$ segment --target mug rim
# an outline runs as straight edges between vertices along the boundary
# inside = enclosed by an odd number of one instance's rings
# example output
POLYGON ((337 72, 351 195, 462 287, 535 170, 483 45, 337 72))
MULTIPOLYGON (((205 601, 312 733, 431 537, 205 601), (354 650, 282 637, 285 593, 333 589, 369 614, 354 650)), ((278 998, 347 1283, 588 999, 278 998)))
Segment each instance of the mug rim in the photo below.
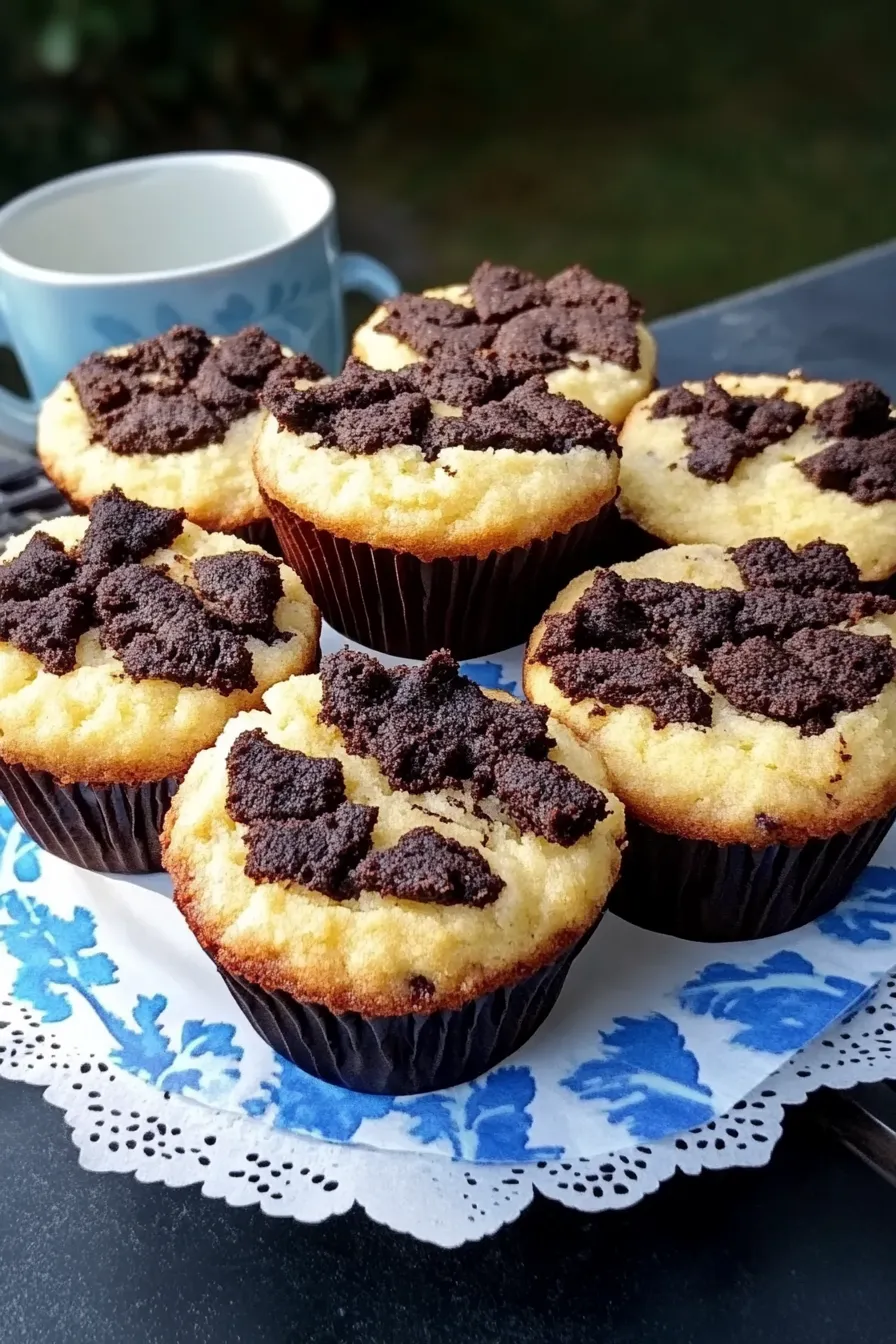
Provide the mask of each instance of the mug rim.
POLYGON ((229 160, 252 165, 276 165, 297 170, 301 175, 314 178, 325 191, 326 207, 321 216, 303 228, 298 228, 284 241, 238 253, 223 260, 189 266, 143 271, 117 272, 73 272, 35 265, 14 256, 0 243, 0 269, 24 279, 73 287, 96 285, 107 287, 211 276, 260 259, 274 256, 314 233, 333 214, 335 207, 335 191, 329 180, 318 170, 307 164, 278 155, 249 151, 211 150, 207 151, 179 151, 127 158, 64 175, 20 194, 0 209, 0 237, 8 221, 31 206, 69 193, 73 188, 92 180, 125 175, 140 167, 171 162, 205 164, 229 160))

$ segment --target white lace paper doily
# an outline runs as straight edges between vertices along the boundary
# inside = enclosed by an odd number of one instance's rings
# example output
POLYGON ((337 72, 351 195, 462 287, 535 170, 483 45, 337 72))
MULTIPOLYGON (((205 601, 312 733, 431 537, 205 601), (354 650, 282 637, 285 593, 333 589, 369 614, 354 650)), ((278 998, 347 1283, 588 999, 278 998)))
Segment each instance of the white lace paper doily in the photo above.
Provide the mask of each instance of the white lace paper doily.
MULTIPOLYGON (((176 1186, 200 1182, 205 1194, 313 1223, 359 1203, 373 1219, 446 1247, 486 1235, 519 1215, 535 1191, 589 1212, 633 1204, 679 1170, 763 1164, 780 1134, 783 1108, 824 1083, 846 1086, 896 1074, 891 1061, 896 980, 881 980, 896 958, 896 840, 888 840, 848 900, 833 914, 794 935, 757 944, 702 948, 634 930, 611 917, 588 953, 600 961, 574 972, 548 1031, 481 1085, 419 1102, 364 1121, 364 1101, 333 1088, 315 1098, 313 1124, 307 1120, 309 1086, 287 1117, 282 1100, 270 1105, 279 1062, 246 1026, 167 901, 159 893, 95 878, 43 857, 0 804, 0 1028, 0 1074, 45 1087, 47 1099, 64 1110, 85 1168, 134 1172, 139 1179, 176 1186), (562 1051, 572 1049, 576 1005, 587 1014, 588 1038, 557 1070, 562 1051), (592 983, 601 983, 604 1019, 591 1020, 592 983), (453 1128, 455 1157, 443 1136, 453 1128)), ((465 667, 477 680, 513 690, 518 674, 519 650, 465 667)))
POLYGON ((681 1135, 649 1144, 632 1145, 590 1161, 543 1161, 516 1166, 472 1164, 328 1143, 270 1129, 249 1118, 215 1111, 181 1096, 162 1093, 95 1056, 66 1054, 36 1015, 9 998, 0 1002, 0 1076, 45 1087, 45 1099, 64 1111, 83 1166, 89 1170, 131 1172, 140 1180, 178 1187, 199 1182, 204 1194, 237 1206, 259 1204, 265 1213, 315 1223, 358 1204, 376 1221, 442 1247, 452 1247, 488 1235, 520 1215, 536 1191, 565 1205, 589 1212, 635 1204, 678 1170, 693 1175, 705 1169, 764 1165, 780 1135, 784 1105, 797 1104, 820 1085, 843 1088, 896 1075, 896 978, 882 980, 871 1000, 801 1052, 721 1118, 681 1135))

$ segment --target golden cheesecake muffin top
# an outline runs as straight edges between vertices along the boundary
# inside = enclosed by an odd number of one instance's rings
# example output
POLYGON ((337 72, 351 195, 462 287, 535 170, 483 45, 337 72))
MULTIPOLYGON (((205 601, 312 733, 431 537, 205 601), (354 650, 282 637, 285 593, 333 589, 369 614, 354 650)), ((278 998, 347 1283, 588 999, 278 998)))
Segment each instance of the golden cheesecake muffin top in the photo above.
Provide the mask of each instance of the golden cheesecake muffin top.
POLYGON ((546 966, 593 927, 619 870, 624 810, 610 792, 599 758, 545 712, 501 693, 487 694, 464 676, 446 652, 433 653, 421 666, 388 668, 367 655, 344 650, 323 660, 320 675, 297 677, 266 692, 266 712, 243 713, 228 725, 213 748, 198 755, 175 799, 163 834, 163 860, 174 881, 175 900, 201 944, 225 970, 306 1001, 373 1016, 453 1008, 546 966))
POLYGON ((531 638, 524 666, 524 690, 531 701, 543 705, 601 752, 613 787, 637 818, 660 830, 720 844, 792 844, 849 831, 871 818, 883 816, 896 804, 896 601, 869 592, 843 547, 817 540, 794 552, 780 539, 764 538, 729 551, 713 545, 677 546, 577 578, 560 594, 531 638))
POLYGON ((138 783, 182 774, 198 750, 213 742, 226 721, 237 712, 260 704, 263 691, 275 682, 316 664, 320 616, 296 574, 258 549, 226 534, 209 534, 184 519, 183 511, 152 508, 111 490, 94 501, 88 518, 65 517, 43 523, 9 542, 0 562, 0 758, 9 763, 49 772, 60 782, 138 783))
POLYGON ((736 546, 756 536, 776 535, 795 547, 819 537, 845 545, 866 580, 881 580, 896 572, 896 426, 887 394, 869 382, 834 383, 808 380, 796 373, 785 376, 720 374, 708 382, 691 382, 654 393, 631 412, 619 437, 623 448, 619 506, 623 514, 655 537, 669 543, 707 542, 736 546))
POLYGON ((267 376, 284 366, 306 384, 324 377, 324 371, 305 355, 293 356, 255 325, 227 338, 211 337, 194 326, 177 326, 160 336, 91 356, 80 363, 43 403, 38 422, 38 453, 45 472, 76 507, 86 508, 96 496, 116 485, 129 496, 159 507, 183 508, 187 517, 208 530, 235 531, 267 518, 251 467, 251 447, 260 425, 259 393, 267 376))
POLYGON ((256 442, 252 461, 262 493, 318 527, 350 540, 412 553, 425 561, 442 556, 485 556, 565 531, 596 514, 615 497, 619 467, 615 432, 608 422, 579 404, 550 395, 542 378, 507 372, 491 357, 475 355, 421 362, 399 372, 381 372, 351 358, 339 378, 310 387, 296 385, 287 368, 268 379, 261 398, 269 411, 256 442))
POLYGON ((622 286, 598 279, 584 267, 575 264, 545 282, 530 271, 484 261, 466 284, 426 290, 422 295, 404 294, 378 308, 354 334, 351 353, 376 369, 397 370, 415 361, 443 355, 459 356, 487 350, 508 365, 544 375, 550 392, 581 402, 616 425, 620 424, 631 407, 649 392, 655 381, 656 344, 642 320, 642 306, 622 286))

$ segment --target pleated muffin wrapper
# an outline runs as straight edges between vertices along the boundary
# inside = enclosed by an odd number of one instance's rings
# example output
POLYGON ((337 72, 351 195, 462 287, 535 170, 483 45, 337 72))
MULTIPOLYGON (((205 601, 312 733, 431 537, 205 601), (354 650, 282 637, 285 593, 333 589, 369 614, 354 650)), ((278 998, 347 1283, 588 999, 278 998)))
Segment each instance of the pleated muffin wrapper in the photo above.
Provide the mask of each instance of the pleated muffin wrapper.
POLYGON ((53 855, 90 870, 107 873, 138 874, 161 872, 160 831, 169 804, 180 782, 175 776, 137 786, 122 784, 96 785, 85 782, 61 784, 51 774, 0 761, 0 790, 19 824, 41 847, 53 855))
POLYGON ((296 516, 288 507, 263 492, 285 559, 295 569, 328 623, 358 643, 396 657, 423 658, 434 649, 447 648, 458 658, 471 658, 523 643, 561 587, 597 561, 597 548, 613 503, 568 531, 503 552, 494 551, 482 560, 472 556, 423 560, 410 553, 349 541, 296 516))
POLYGON ((357 1092, 385 1095, 408 1095, 444 1089, 479 1077, 521 1047, 545 1020, 555 1004, 570 967, 597 927, 598 919, 586 933, 556 959, 524 979, 471 1000, 459 1009, 371 1018, 355 1012, 337 1013, 322 1005, 301 1002, 282 991, 269 991, 238 975, 217 967, 229 990, 256 1032, 280 1055, 317 1079, 357 1092))
POLYGON ((609 910, 643 928, 689 940, 711 942, 757 939, 797 929, 835 908, 870 861, 896 817, 896 811, 868 821, 855 830, 826 839, 811 839, 798 847, 775 843, 758 849, 745 844, 721 846, 705 840, 691 840, 658 831, 627 814, 627 845, 618 882, 610 895, 609 910))
POLYGON ((235 529, 233 535, 249 543, 260 547, 269 553, 278 557, 282 554, 280 544, 274 526, 269 518, 263 518, 235 529))

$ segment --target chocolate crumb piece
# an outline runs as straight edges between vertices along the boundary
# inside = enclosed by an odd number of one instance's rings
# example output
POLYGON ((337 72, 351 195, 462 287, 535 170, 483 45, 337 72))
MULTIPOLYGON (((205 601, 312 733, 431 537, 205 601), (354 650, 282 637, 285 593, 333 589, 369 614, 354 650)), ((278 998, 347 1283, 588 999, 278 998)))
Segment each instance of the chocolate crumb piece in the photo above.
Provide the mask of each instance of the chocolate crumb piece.
POLYGON ((223 426, 212 409, 200 402, 192 392, 164 393, 148 390, 133 398, 125 408, 108 416, 102 432, 103 440, 112 451, 122 455, 146 453, 157 455, 188 451, 219 441, 223 438, 223 426))
POLYGON ((880 612, 896 611, 896 602, 892 599, 877 596, 867 592, 844 594, 822 590, 803 596, 783 589, 758 589, 746 593, 735 623, 736 637, 741 640, 757 635, 766 635, 779 642, 802 629, 819 628, 847 621, 851 623, 880 612))
POLYGON ((250 824, 246 833, 247 855, 245 873, 255 881, 294 882, 334 899, 344 899, 353 894, 347 887, 347 880, 369 849, 377 815, 377 808, 344 802, 332 811, 306 821, 257 821, 250 824))
POLYGON ((858 568, 850 558, 846 546, 817 539, 793 551, 783 540, 776 538, 753 539, 730 552, 747 589, 764 588, 788 589, 797 594, 808 594, 821 589, 833 592, 854 592, 860 589, 860 574, 858 568))
POLYGON ((274 619, 276 607, 284 592, 279 564, 268 556, 250 551, 232 551, 222 555, 198 558, 194 563, 193 570, 199 594, 208 610, 231 628, 266 641, 272 641, 278 634, 274 619))
POLYGON ((62 542, 44 532, 36 532, 21 551, 10 561, 0 564, 0 601, 19 600, 35 600, 46 596, 53 590, 71 582, 77 571, 77 561, 68 555, 62 542))
POLYGON ((418 393, 399 393, 388 401, 361 408, 348 408, 337 411, 332 422, 332 439, 342 451, 354 454, 373 454, 391 445, 419 443, 430 417, 430 406, 427 398, 418 393))
POLYGON ((546 285, 549 302, 556 305, 573 307, 586 306, 595 308, 607 317, 636 322, 643 316, 643 306, 621 285, 599 279, 580 264, 574 264, 549 279, 546 285))
POLYGON ((338 728, 350 753, 374 757, 392 787, 416 794, 473 782, 480 797, 493 790, 495 762, 507 753, 518 753, 544 760, 552 743, 546 731, 546 711, 518 702, 511 704, 487 698, 474 682, 460 674, 456 661, 445 651, 434 652, 419 666, 388 669, 368 655, 346 649, 324 658, 321 665, 322 695, 321 720, 338 728))
POLYGON ((470 279, 469 286, 477 315, 482 322, 487 323, 496 320, 505 320, 527 309, 543 305, 547 300, 547 290, 545 284, 533 273, 514 266, 500 265, 485 261, 478 266, 470 279))
POLYGON ((443 835, 431 827, 421 827, 408 832, 392 847, 372 851, 353 873, 352 886, 357 890, 368 890, 399 899, 447 905, 461 904, 481 908, 496 901, 505 884, 478 851, 443 835))
POLYGON ((65 584, 31 600, 0 599, 0 637, 22 651, 36 656, 47 671, 56 675, 63 675, 75 669, 78 639, 91 625, 90 603, 73 584, 65 584))
POLYGON ((773 834, 781 829, 782 823, 778 820, 764 813, 757 813, 755 817, 755 821, 758 828, 766 834, 773 834))
POLYGON ((428 977, 421 975, 413 975, 407 982, 412 999, 424 1005, 429 1003, 436 994, 436 986, 428 977))
POLYGON ((185 517, 183 510, 156 508, 127 497, 115 486, 96 498, 90 508, 90 523, 79 548, 79 558, 84 565, 111 567, 142 560, 157 550, 169 546, 181 533, 185 517))
POLYGON ((69 556, 59 540, 38 531, 14 560, 0 566, 0 638, 38 657, 48 671, 61 675, 75 668, 78 638, 89 629, 99 624, 101 642, 119 654, 126 672, 137 680, 156 676, 183 685, 207 685, 223 694, 256 687, 246 636, 270 640, 282 638, 274 623, 274 612, 282 590, 279 567, 271 558, 251 551, 199 559, 193 568, 203 601, 189 588, 171 579, 157 566, 151 568, 138 563, 173 543, 183 529, 183 511, 156 508, 127 498, 115 487, 92 503, 89 524, 76 554, 69 556))
POLYGON ((801 460, 797 465, 799 470, 820 489, 833 489, 847 494, 858 503, 869 505, 888 500, 896 500, 896 427, 873 438, 847 438, 834 441, 819 452, 801 460))
POLYGON ((710 650, 733 636, 741 609, 742 597, 732 589, 709 589, 688 583, 669 583, 648 579, 630 580, 625 589, 626 598, 637 606, 646 616, 651 642, 658 644, 679 664, 703 666, 710 650))
POLYGON ((657 419, 673 417, 689 417, 698 415, 702 408, 702 396, 681 385, 677 385, 662 393, 653 404, 650 410, 650 419, 657 419))
POLYGON ((714 380, 708 380, 701 395, 679 384, 663 393, 652 406, 650 414, 652 419, 680 416, 688 418, 684 439, 691 450, 685 465, 694 476, 719 484, 730 479, 740 461, 757 454, 772 444, 789 438, 805 422, 807 411, 802 405, 779 396, 768 398, 732 395, 714 380))
POLYGON ((759 403, 750 415, 745 431, 747 442, 750 448, 754 452, 791 437, 802 425, 806 419, 806 408, 798 403, 781 398, 772 398, 759 403))
POLYGON ((80 363, 69 375, 69 379, 88 418, 92 423, 127 404, 139 389, 139 381, 125 369, 120 367, 102 355, 92 355, 80 363))
POLYGON ((870 592, 843 547, 817 540, 795 552, 779 539, 757 539, 730 553, 748 585, 747 591, 649 579, 625 580, 613 571, 601 571, 569 611, 548 617, 533 659, 548 666, 557 688, 574 702, 592 698, 607 705, 643 704, 655 713, 658 727, 671 722, 711 723, 711 700, 682 669, 697 665, 735 706, 800 726, 806 731, 822 731, 839 709, 867 704, 892 674, 878 681, 892 661, 888 639, 854 635, 833 627, 896 611, 896 599, 870 592), (833 659, 828 650, 842 653, 846 680, 832 696, 833 659), (849 678, 855 681, 857 702, 849 703, 849 678))
POLYGON ((225 695, 237 690, 253 690, 256 685, 250 653, 243 638, 229 630, 218 627, 192 591, 157 572, 138 563, 115 569, 97 584, 95 602, 101 624, 100 641, 118 654, 128 675, 138 681, 155 677, 186 686, 203 685, 225 695))
MULTIPOLYGON (((131 360, 131 366, 140 370, 144 358, 146 371, 158 371, 173 383, 185 383, 195 376, 204 360, 212 349, 211 340, 202 329, 194 325, 179 324, 156 338, 138 344, 131 360)), ((128 361, 128 355, 123 358, 128 361)))
POLYGON ((686 465, 691 474, 714 483, 721 483, 730 480, 740 462, 746 458, 757 454, 761 450, 750 445, 744 433, 724 420, 702 414, 690 421, 685 431, 685 441, 691 449, 686 460, 686 465))
POLYGON ((605 794, 579 778, 563 765, 549 761, 534 761, 524 756, 516 755, 498 760, 495 769, 495 793, 519 828, 542 836, 550 842, 567 847, 592 831, 595 825, 607 816, 607 800, 605 794))
MULTIPOLYGON (((123 352, 90 355, 69 374, 90 425, 94 440, 122 455, 181 453, 222 441, 230 425, 257 409, 261 387, 269 375, 285 362, 280 345, 255 325, 215 343, 198 327, 176 326, 160 336, 137 343, 123 352)), ((287 362, 303 369, 292 376, 322 377, 324 372, 305 356, 287 362)))
POLYGON ((230 423, 250 414, 258 407, 258 394, 228 379, 221 370, 215 360, 209 359, 203 365, 192 384, 191 390, 193 395, 212 414, 222 413, 230 423))
POLYGON ((819 404, 812 413, 811 420, 817 436, 843 438, 873 438, 885 433, 894 426, 890 416, 890 403, 886 392, 870 381, 851 380, 844 385, 841 392, 819 404))
POLYGON ((440 352, 453 355, 469 355, 491 344, 496 331, 495 326, 479 323, 474 309, 442 299, 415 295, 401 295, 385 304, 386 314, 376 329, 409 345, 416 352, 428 358, 440 352))
POLYGON ((615 432, 607 422, 579 403, 550 395, 542 378, 521 379, 523 374, 502 372, 500 365, 481 359, 463 365, 453 359, 386 374, 350 359, 340 376, 328 383, 301 390, 285 384, 279 373, 267 381, 262 398, 281 426, 297 434, 318 434, 321 441, 353 454, 373 454, 395 444, 418 446, 427 460, 434 461, 445 447, 462 446, 470 450, 504 448, 516 451, 567 452, 580 445, 608 453, 619 451, 615 432), (460 416, 437 415, 429 401, 448 398, 465 409, 460 416))
POLYGON ((710 679, 734 706, 743 712, 754 712, 799 727, 803 735, 816 735, 831 727, 836 713, 858 709, 870 703, 896 674, 896 653, 887 638, 870 637, 836 629, 803 629, 779 646, 764 636, 754 637, 737 646, 727 644, 713 654, 709 666, 710 679))
POLYGON ((227 810, 235 822, 246 823, 260 821, 311 820, 327 812, 334 812, 346 799, 342 764, 336 759, 310 757, 299 751, 284 748, 270 741, 259 728, 239 734, 232 745, 227 758, 228 793, 227 810))
POLYGON ((552 678, 564 695, 574 703, 593 698, 611 706, 640 705, 653 711, 657 729, 674 722, 710 726, 713 706, 710 697, 658 648, 609 650, 588 649, 578 654, 561 654, 550 662, 552 678))
POLYGON ((634 372, 641 365, 637 326, 643 309, 623 287, 600 280, 579 264, 570 267, 545 282, 531 272, 483 261, 468 283, 475 307, 424 296, 404 295, 386 304, 386 315, 376 329, 407 343, 417 353, 427 358, 441 355, 466 356, 483 351, 497 354, 505 368, 529 374, 564 368, 574 352, 612 362, 634 372))
POLYGON ((236 334, 222 339, 212 351, 211 358, 227 380, 236 385, 256 392, 260 390, 269 374, 282 363, 284 357, 280 345, 257 325, 245 327, 236 334))
POLYGON ((502 365, 496 358, 483 354, 465 357, 446 355, 408 366, 405 372, 409 384, 430 399, 466 410, 504 397, 527 376, 502 365))

